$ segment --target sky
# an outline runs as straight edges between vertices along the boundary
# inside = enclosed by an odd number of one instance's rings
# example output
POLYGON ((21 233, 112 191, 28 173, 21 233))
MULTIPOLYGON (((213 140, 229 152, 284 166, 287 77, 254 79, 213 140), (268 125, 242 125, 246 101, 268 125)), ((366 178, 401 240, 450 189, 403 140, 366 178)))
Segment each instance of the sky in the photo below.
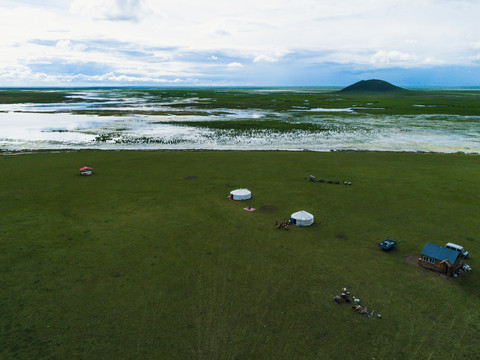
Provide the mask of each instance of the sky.
POLYGON ((208 0, 0 0, 0 87, 81 86, 345 86, 360 80, 381 79, 400 86, 480 86, 480 0, 208 0))

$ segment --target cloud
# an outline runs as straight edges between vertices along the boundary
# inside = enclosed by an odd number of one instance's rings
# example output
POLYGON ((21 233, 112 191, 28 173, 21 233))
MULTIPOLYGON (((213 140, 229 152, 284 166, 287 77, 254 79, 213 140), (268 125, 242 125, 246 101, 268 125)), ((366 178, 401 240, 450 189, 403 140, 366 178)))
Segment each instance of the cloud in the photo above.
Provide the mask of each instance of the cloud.
POLYGON ((87 49, 89 47, 82 43, 72 43, 72 41, 63 39, 64 40, 59 40, 56 44, 56 48, 65 50, 74 51, 83 51, 87 49))
POLYGON ((216 36, 223 37, 227 37, 231 35, 228 31, 221 29, 219 29, 215 31, 214 35, 216 36))
MULTIPOLYGON (((349 76, 392 71, 405 75, 400 69, 409 70, 451 66, 458 70, 476 67, 480 48, 480 29, 477 25, 480 1, 414 0, 357 1, 311 0, 246 0, 242 2, 215 0, 204 2, 185 0, 166 1, 150 0, 74 0, 61 2, 57 0, 0 0, 0 74, 18 73, 26 86, 32 84, 25 79, 61 80, 78 74, 82 82, 114 79, 104 74, 115 74, 115 80, 131 84, 133 79, 201 79, 204 84, 277 84, 281 81, 292 85, 305 83, 332 84, 349 76), (320 69, 334 69, 335 78, 320 69)), ((2 80, 0 86, 8 83, 2 80)))
POLYGON ((187 83, 191 85, 198 83, 198 79, 191 77, 184 78, 168 76, 164 77, 158 76, 134 76, 126 74, 118 74, 112 71, 93 75, 81 73, 69 74, 51 74, 43 72, 36 72, 25 66, 0 70, 0 81, 8 84, 12 86, 19 86, 23 83, 27 82, 32 86, 48 86, 53 84, 55 86, 84 86, 90 84, 106 84, 110 85, 133 84, 155 84, 159 85, 172 84, 180 84, 187 83))
POLYGON ((48 75, 71 75, 82 74, 94 76, 100 73, 111 72, 114 68, 110 65, 94 62, 72 60, 68 61, 62 58, 48 58, 44 59, 40 59, 32 60, 24 64, 34 73, 44 73, 48 75))
POLYGON ((138 22, 150 12, 145 0, 73 0, 71 4, 70 11, 75 14, 79 14, 87 16, 93 19, 115 21, 127 21, 138 22))
POLYGON ((226 66, 230 69, 239 69, 244 67, 244 65, 238 62, 234 62, 230 63, 226 66))
POLYGON ((278 61, 278 59, 263 54, 255 57, 253 61, 254 63, 261 62, 266 62, 273 63, 278 61))
POLYGON ((419 56, 414 54, 399 52, 401 51, 391 50, 392 51, 378 50, 370 59, 370 63, 377 65, 387 65, 408 67, 412 67, 428 65, 442 65, 445 63, 441 60, 433 57, 427 56, 419 56))
POLYGON ((402 63, 410 61, 415 60, 416 57, 414 55, 400 52, 395 50, 391 51, 379 50, 371 57, 371 63, 375 64, 398 63, 402 63))

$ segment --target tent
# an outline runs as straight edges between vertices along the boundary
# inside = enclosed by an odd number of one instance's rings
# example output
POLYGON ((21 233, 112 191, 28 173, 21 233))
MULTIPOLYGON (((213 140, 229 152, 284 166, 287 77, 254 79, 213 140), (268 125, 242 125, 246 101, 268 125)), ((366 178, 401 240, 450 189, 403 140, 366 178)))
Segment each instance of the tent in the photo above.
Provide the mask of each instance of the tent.
POLYGON ((236 200, 243 200, 250 199, 251 197, 251 192, 247 189, 237 189, 230 192, 231 199, 236 200))
POLYGON ((295 225, 298 226, 308 226, 314 223, 314 216, 311 214, 305 211, 302 210, 292 214, 291 217, 290 222, 295 225))

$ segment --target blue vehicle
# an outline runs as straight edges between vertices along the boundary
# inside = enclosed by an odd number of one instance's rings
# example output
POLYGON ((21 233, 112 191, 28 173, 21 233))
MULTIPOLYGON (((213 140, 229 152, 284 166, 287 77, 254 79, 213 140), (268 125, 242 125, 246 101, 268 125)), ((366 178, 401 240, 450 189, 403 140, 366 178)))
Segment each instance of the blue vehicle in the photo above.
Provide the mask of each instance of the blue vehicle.
POLYGON ((383 241, 379 243, 378 242, 378 246, 384 250, 389 250, 397 243, 396 240, 395 240, 388 238, 383 241))

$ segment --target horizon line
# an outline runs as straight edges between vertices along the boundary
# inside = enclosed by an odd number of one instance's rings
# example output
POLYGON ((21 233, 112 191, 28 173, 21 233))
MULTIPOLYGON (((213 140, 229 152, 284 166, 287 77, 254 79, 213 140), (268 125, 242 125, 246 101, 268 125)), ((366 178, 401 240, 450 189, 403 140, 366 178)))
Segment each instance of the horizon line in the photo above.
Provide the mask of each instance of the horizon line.
MULTIPOLYGON (((144 88, 167 89, 190 89, 194 88, 217 89, 260 89, 273 88, 280 89, 297 88, 320 89, 341 89, 350 85, 265 85, 201 85, 166 85, 162 86, 154 85, 91 85, 69 86, 54 85, 50 86, 0 86, 0 90, 5 90, 16 89, 20 90, 27 89, 68 89, 104 89, 108 88, 113 89, 131 89, 144 88)), ((470 89, 475 90, 480 90, 480 86, 462 85, 434 85, 430 86, 426 85, 417 86, 405 85, 407 86, 397 85, 396 86, 408 89, 461 89, 466 90, 470 89)))

